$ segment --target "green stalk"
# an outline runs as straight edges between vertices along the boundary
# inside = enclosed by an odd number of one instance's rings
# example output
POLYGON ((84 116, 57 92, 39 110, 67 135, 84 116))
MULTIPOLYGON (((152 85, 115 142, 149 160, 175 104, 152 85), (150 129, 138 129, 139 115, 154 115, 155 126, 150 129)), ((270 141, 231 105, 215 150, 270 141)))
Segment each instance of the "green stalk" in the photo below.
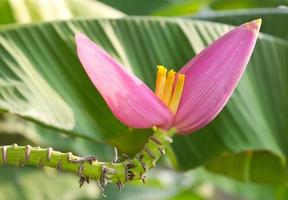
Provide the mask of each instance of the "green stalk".
POLYGON ((165 148, 172 142, 172 138, 175 133, 174 128, 166 132, 162 130, 158 129, 149 139, 148 141, 140 152, 136 154, 134 158, 130 159, 126 157, 121 161, 117 155, 117 152, 114 162, 103 162, 97 161, 95 157, 80 157, 76 156, 71 153, 64 153, 57 151, 55 151, 51 148, 43 149, 39 147, 31 147, 30 145, 24 146, 13 145, 5 146, 0 146, 0 165, 9 165, 22 166, 27 165, 39 167, 46 166, 54 168, 60 171, 69 171, 77 174, 80 178, 80 187, 85 181, 89 182, 90 179, 94 179, 103 187, 109 182, 116 183, 120 188, 127 182, 133 180, 144 180, 144 174, 150 169, 154 167, 156 162, 165 152, 165 148))

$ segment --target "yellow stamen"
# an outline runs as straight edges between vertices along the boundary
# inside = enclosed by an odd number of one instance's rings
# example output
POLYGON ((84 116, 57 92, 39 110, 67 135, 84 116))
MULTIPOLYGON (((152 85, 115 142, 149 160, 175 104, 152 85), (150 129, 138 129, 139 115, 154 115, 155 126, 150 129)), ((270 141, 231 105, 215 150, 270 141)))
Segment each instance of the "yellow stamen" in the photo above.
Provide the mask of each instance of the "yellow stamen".
POLYGON ((184 86, 185 76, 184 74, 177 73, 177 81, 175 76, 176 74, 174 70, 170 70, 167 75, 167 70, 164 66, 160 65, 157 66, 158 69, 156 83, 155 95, 166 105, 168 106, 171 111, 175 114, 177 111, 184 86), (176 85, 174 84, 175 80, 176 80, 176 85))
POLYGON ((183 74, 179 74, 178 72, 177 77, 177 82, 173 92, 173 94, 170 102, 169 105, 170 110, 175 114, 177 111, 180 101, 180 100, 182 93, 184 85, 185 77, 185 75, 183 74))
POLYGON ((156 96, 157 96, 161 99, 163 95, 165 83, 166 81, 166 77, 167 69, 162 66, 163 65, 158 65, 157 67, 158 69, 156 83, 156 87, 155 92, 156 96))
POLYGON ((173 85, 175 77, 175 73, 174 70, 170 70, 168 73, 164 89, 164 92, 162 97, 161 100, 168 106, 170 102, 172 94, 173 89, 173 85))

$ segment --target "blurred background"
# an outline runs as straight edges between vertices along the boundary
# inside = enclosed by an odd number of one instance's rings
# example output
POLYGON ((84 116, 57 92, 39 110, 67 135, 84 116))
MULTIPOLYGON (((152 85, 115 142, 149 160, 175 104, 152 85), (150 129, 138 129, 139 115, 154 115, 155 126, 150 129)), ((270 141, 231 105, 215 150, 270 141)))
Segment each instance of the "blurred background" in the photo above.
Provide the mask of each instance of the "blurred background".
MULTIPOLYGON (((234 26, 259 18, 263 20, 260 36, 247 70, 229 103, 217 118, 210 125, 195 133, 185 136, 177 136, 172 146, 156 168, 150 171, 145 185, 140 182, 132 182, 119 191, 115 185, 109 184, 105 190, 106 199, 127 200, 131 199, 156 200, 283 200, 288 199, 287 179, 288 131, 288 19, 287 0, 100 0, 0 0, 0 145, 14 144, 49 147, 66 152, 70 151, 77 155, 96 155, 99 160, 112 160, 114 145, 122 152, 133 155, 143 146, 151 131, 129 129, 120 123, 111 113, 85 74, 75 54, 74 32, 83 31, 154 89, 154 84, 157 64, 162 64, 170 68, 178 69, 202 49, 234 26)), ((77 176, 67 173, 59 173, 53 169, 45 168, 41 170, 28 167, 21 168, 6 166, 0 168, 0 199, 105 199, 100 189, 93 182, 79 189, 77 176)))

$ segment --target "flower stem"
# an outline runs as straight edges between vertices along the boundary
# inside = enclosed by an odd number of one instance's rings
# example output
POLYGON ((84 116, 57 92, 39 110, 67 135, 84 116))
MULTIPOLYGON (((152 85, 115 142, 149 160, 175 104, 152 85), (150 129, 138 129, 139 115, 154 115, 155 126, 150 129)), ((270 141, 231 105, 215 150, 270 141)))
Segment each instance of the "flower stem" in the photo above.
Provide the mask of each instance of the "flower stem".
POLYGON ((89 182, 90 178, 98 181, 99 185, 103 187, 109 182, 115 183, 120 187, 128 181, 133 180, 142 179, 144 182, 144 175, 147 170, 154 167, 156 162, 165 152, 165 148, 172 142, 172 138, 175 133, 174 128, 166 132, 162 130, 158 129, 149 139, 148 141, 140 152, 136 154, 134 158, 123 157, 119 158, 116 152, 116 159, 112 162, 98 162, 94 156, 80 157, 76 156, 69 152, 65 153, 55 151, 50 147, 46 149, 43 149, 39 147, 31 147, 30 145, 24 146, 12 145, 4 146, 0 146, 0 165, 8 165, 22 166, 27 165, 39 167, 46 166, 54 168, 60 171, 69 171, 78 174, 80 177, 80 187, 85 181, 89 182))

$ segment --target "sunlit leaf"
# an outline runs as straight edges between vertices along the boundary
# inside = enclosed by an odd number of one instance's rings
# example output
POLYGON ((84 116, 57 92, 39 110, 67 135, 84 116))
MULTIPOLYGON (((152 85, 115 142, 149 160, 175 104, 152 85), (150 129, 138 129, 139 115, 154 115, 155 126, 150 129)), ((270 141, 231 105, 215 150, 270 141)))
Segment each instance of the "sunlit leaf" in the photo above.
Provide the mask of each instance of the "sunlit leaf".
POLYGON ((47 21, 63 19, 70 19, 77 16, 86 17, 104 17, 115 18, 124 16, 123 13, 100 2, 91 0, 0 0, 0 24, 19 23, 27 23, 35 21, 47 21))

